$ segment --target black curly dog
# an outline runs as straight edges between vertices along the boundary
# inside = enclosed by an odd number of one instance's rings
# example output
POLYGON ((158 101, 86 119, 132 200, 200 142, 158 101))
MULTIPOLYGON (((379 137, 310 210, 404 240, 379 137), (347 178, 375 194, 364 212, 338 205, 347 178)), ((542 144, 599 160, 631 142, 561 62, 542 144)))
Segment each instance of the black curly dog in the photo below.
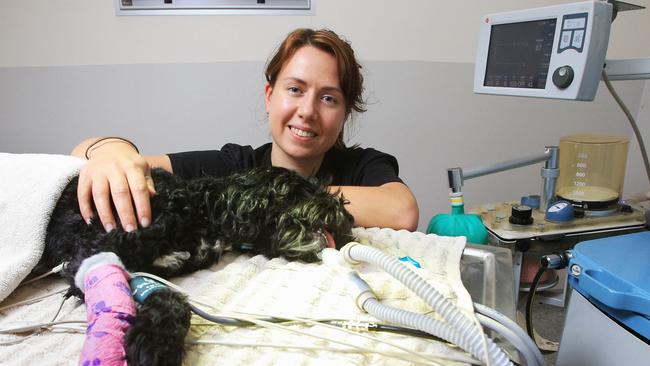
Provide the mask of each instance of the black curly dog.
MULTIPOLYGON (((308 261, 318 261, 317 253, 326 245, 325 230, 331 234, 338 246, 350 241, 353 218, 344 208, 345 201, 341 197, 327 192, 324 186, 312 179, 305 179, 283 168, 258 168, 223 178, 207 177, 185 180, 158 169, 152 171, 157 193, 151 200, 153 218, 151 226, 128 233, 118 228, 107 234, 98 221, 87 225, 80 215, 77 197, 77 178, 68 184, 56 206, 47 230, 45 250, 38 268, 50 268, 62 262, 70 262, 62 272, 71 285, 70 293, 81 297, 81 291, 74 286, 74 276, 84 259, 101 252, 115 252, 129 271, 143 271, 167 277, 183 274, 207 267, 217 262, 224 250, 258 253, 270 257, 284 256, 289 259, 308 261)), ((126 333, 125 340, 128 365, 180 365, 184 354, 184 340, 190 325, 191 310, 186 298, 179 293, 168 290, 155 292, 138 309, 135 322, 126 333)))

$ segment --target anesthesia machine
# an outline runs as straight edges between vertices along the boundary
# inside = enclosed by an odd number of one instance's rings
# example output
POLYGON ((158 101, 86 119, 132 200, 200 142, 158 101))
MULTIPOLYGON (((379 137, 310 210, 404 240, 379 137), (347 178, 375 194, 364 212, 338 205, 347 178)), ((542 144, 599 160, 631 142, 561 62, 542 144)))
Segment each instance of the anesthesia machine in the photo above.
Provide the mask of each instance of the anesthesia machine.
MULTIPOLYGON (((585 133, 562 137, 558 146, 548 146, 539 155, 468 169, 458 167, 447 169, 452 202, 462 202, 462 187, 464 180, 541 162, 542 189, 539 194, 516 198, 512 202, 480 204, 470 209, 471 214, 480 218, 487 232, 487 244, 509 248, 513 254, 515 291, 528 291, 530 300, 538 290, 544 302, 563 307, 570 288, 571 296, 557 364, 582 365, 631 364, 639 360, 650 360, 650 289, 647 285, 650 241, 647 231, 647 211, 641 206, 624 202, 622 196, 629 141, 627 137, 585 133), (538 263, 552 253, 563 253, 569 273, 546 270, 538 263)), ((608 80, 650 79, 650 60, 605 60, 611 24, 620 11, 643 9, 643 7, 618 1, 586 1, 575 3, 487 15, 481 19, 479 42, 475 65, 474 92, 484 94, 589 101, 594 99, 601 78, 629 120, 641 149, 646 173, 650 179, 650 167, 643 142, 633 117, 608 80)), ((436 234, 438 218, 434 217, 428 231, 436 234)))

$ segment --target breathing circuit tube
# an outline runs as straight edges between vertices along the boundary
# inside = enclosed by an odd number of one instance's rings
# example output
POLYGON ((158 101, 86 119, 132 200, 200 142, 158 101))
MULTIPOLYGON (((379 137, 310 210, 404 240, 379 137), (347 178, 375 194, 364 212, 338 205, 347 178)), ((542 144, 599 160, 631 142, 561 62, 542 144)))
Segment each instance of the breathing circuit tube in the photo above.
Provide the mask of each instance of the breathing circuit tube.
MULTIPOLYGON (((357 306, 369 312, 375 311, 385 316, 393 317, 414 322, 407 324, 423 331, 436 331, 435 335, 453 342, 480 360, 490 365, 512 365, 512 363, 504 352, 485 337, 481 328, 446 299, 434 288, 414 272, 408 269, 403 263, 379 250, 353 242, 346 244, 341 250, 339 255, 349 263, 356 264, 363 262, 367 262, 378 266, 394 277, 421 298, 439 314, 448 324, 440 322, 431 323, 426 319, 411 316, 398 309, 384 310, 366 283, 350 270, 348 273, 357 292, 356 300, 357 306), (364 283, 366 288, 362 288, 364 283), (400 316, 395 311, 400 312, 400 316)), ((337 259, 332 259, 336 253, 330 254, 323 251, 323 260, 331 262, 337 259)), ((401 320, 390 319, 396 322, 401 320)))
MULTIPOLYGON (((375 298, 368 298, 363 305, 363 309, 377 318, 396 323, 410 326, 449 341, 454 344, 458 345, 465 350, 471 349, 470 353, 479 360, 484 354, 482 348, 482 342, 479 341, 477 345, 470 344, 463 334, 457 331, 449 325, 443 322, 426 315, 417 313, 384 305, 375 298)), ((495 365, 507 365, 511 364, 509 359, 504 355, 503 359, 498 360, 493 356, 503 352, 488 338, 488 352, 495 365)))
POLYGON ((518 324, 506 316, 491 308, 475 302, 474 307, 477 316, 482 325, 487 328, 494 330, 515 346, 524 357, 528 366, 538 365, 542 366, 546 366, 547 364, 540 350, 535 343, 518 324))

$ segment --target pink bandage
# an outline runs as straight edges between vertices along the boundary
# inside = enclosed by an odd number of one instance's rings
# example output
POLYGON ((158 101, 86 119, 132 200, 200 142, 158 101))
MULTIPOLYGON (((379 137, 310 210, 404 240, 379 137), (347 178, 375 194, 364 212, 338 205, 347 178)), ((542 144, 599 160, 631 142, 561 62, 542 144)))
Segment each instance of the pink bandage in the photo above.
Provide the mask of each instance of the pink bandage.
POLYGON ((105 264, 93 268, 86 273, 84 281, 85 302, 87 307, 87 318, 88 324, 85 341, 80 356, 79 365, 84 366, 106 365, 117 366, 127 365, 125 358, 124 335, 129 326, 134 322, 136 312, 135 305, 128 282, 128 275, 123 268, 115 264, 105 264))

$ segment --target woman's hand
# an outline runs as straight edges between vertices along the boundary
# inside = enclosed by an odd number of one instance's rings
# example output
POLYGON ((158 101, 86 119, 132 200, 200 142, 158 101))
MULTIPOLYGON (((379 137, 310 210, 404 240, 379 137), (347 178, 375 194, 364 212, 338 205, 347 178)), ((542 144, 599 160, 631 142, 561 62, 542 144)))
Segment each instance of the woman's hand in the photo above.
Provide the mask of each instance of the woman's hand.
MULTIPOLYGON (((149 162, 135 150, 133 146, 119 139, 107 139, 92 147, 88 155, 89 160, 80 172, 77 192, 81 215, 87 223, 93 218, 93 202, 100 219, 107 233, 116 228, 116 219, 113 213, 111 202, 112 201, 119 217, 121 224, 125 231, 134 231, 138 226, 138 221, 144 228, 151 223, 151 212, 150 197, 156 192, 151 178, 149 162)), ((85 140, 73 150, 72 155, 85 157, 86 151, 97 139, 85 140)))

